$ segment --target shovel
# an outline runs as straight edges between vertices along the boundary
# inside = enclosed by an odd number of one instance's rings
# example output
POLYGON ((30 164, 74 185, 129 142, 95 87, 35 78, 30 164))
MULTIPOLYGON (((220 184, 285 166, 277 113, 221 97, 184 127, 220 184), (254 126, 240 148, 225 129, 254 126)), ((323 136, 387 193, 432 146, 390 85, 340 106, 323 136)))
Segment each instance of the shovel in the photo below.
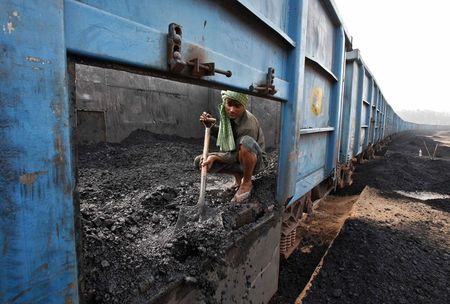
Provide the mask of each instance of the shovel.
MULTIPOLYGON (((206 221, 213 221, 222 225, 221 214, 214 209, 207 206, 205 201, 206 185, 206 181, 208 166, 201 166, 201 177, 200 192, 199 199, 195 207, 185 207, 181 208, 179 214, 176 225, 175 232, 185 226, 187 222, 206 221)), ((216 119, 212 118, 208 118, 206 121, 202 121, 205 127, 205 134, 203 150, 202 157, 202 161, 207 159, 208 155, 211 132, 211 127, 216 123, 216 119)))

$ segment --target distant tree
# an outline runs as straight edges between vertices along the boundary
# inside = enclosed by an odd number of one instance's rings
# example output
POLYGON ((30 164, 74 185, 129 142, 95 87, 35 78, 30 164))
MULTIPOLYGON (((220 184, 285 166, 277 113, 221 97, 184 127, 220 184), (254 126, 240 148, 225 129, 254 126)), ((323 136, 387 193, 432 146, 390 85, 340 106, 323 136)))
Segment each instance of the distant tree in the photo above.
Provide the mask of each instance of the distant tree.
POLYGON ((397 112, 400 117, 404 120, 416 123, 424 124, 441 125, 450 125, 450 112, 439 112, 428 110, 421 110, 401 110, 397 112))

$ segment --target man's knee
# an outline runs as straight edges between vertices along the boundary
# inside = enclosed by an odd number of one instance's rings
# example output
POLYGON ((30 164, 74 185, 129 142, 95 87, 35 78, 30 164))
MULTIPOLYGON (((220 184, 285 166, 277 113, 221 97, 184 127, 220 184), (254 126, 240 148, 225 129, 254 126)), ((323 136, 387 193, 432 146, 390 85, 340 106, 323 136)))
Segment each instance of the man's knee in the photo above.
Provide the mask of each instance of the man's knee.
POLYGON ((261 149, 255 139, 251 137, 246 135, 241 138, 239 143, 241 147, 243 147, 248 151, 255 155, 256 156, 260 153, 261 149))
POLYGON ((200 161, 202 157, 202 155, 198 155, 194 160, 194 167, 197 169, 201 168, 200 167, 200 161))

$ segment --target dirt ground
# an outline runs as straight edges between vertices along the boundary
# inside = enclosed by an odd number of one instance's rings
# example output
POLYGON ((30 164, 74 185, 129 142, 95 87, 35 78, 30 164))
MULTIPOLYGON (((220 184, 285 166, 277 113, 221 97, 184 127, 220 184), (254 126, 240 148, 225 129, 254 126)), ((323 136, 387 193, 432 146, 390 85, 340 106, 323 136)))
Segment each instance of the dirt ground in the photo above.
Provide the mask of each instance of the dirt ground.
POLYGON ((408 199, 391 198, 387 197, 377 190, 367 187, 353 207, 352 215, 347 221, 325 258, 319 273, 305 299, 297 303, 449 303, 450 297, 449 285, 450 281, 450 218, 448 213, 430 205, 408 199))
MULTIPOLYGON (((200 175, 193 165, 193 158, 202 152, 202 142, 174 137, 157 135, 138 129, 120 144, 101 144, 78 147, 78 187, 82 230, 81 241, 81 283, 82 294, 86 303, 141 303, 161 292, 168 283, 182 279, 196 284, 203 292, 202 298, 198 299, 199 303, 210 303, 216 282, 207 280, 203 274, 211 270, 219 272, 224 265, 223 253, 239 235, 248 231, 254 223, 238 226, 235 216, 243 207, 232 205, 230 201, 234 193, 225 188, 232 185, 232 179, 219 175, 208 175, 206 199, 207 205, 217 211, 216 216, 201 222, 189 222, 181 229, 174 229, 181 210, 197 204, 199 193, 200 175)), ((258 203, 261 208, 252 216, 255 223, 266 213, 272 212, 275 196, 277 153, 269 153, 269 167, 255 178, 253 195, 249 203, 258 203)))
POLYGON ((383 153, 385 157, 379 157, 357 167, 354 184, 339 194, 357 194, 368 184, 371 188, 366 189, 353 207, 352 214, 330 248, 310 288, 302 299, 298 299, 296 303, 449 303, 450 299, 450 207, 450 149, 449 145, 450 132, 404 134, 394 137, 391 143, 383 153), (425 149, 426 144, 432 155, 439 140, 440 144, 433 160, 429 156, 425 149), (424 152, 419 158, 419 148, 424 152))
POLYGON ((344 222, 349 215, 351 209, 358 196, 340 197, 328 196, 316 206, 311 214, 305 215, 300 227, 301 234, 303 238, 299 247, 288 259, 282 258, 280 269, 279 287, 278 291, 271 300, 270 304, 290 304, 294 302, 304 287, 306 286, 320 261, 330 244, 339 232, 344 222))

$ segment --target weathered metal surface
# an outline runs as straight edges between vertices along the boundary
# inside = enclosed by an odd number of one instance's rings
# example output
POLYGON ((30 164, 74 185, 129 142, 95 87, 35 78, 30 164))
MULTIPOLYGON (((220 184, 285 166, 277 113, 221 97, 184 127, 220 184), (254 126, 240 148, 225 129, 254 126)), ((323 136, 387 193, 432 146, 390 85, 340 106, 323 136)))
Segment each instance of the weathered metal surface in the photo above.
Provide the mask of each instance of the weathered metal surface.
POLYGON ((74 186, 69 128, 69 112, 66 76, 66 55, 63 30, 64 17, 62 8, 64 4, 62 0, 43 3, 32 1, 0 1, 0 22, 3 29, 0 33, 0 217, 0 303, 78 303, 77 270, 74 235, 74 217, 72 191, 74 186))
POLYGON ((295 193, 289 202, 291 204, 301 197, 326 178, 332 176, 336 165, 337 149, 339 145, 341 98, 344 71, 343 67, 344 61, 345 37, 344 30, 338 24, 322 1, 312 0, 308 2, 307 30, 307 36, 305 49, 306 59, 304 65, 303 99, 299 106, 302 110, 300 118, 299 147, 295 193))
POLYGON ((201 79, 246 91, 252 83, 258 83, 265 80, 268 66, 274 67, 277 72, 277 78, 273 81, 278 89, 276 97, 287 100, 286 61, 287 55, 292 47, 279 39, 273 39, 272 29, 255 17, 250 18, 237 9, 242 7, 237 3, 218 4, 211 1, 180 1, 141 1, 138 7, 124 2, 98 1, 79 1, 67 0, 65 4, 65 17, 66 47, 72 53, 104 60, 113 61, 147 69, 157 70, 161 73, 169 73, 167 66, 167 27, 174 22, 183 26, 182 61, 187 62, 197 57, 201 62, 214 62, 216 66, 233 72, 233 77, 227 78, 220 76, 208 76, 201 79), (193 8, 197 10, 195 14, 185 14, 193 8))
POLYGON ((342 118, 341 141, 339 159, 339 163, 345 163, 354 157, 354 148, 355 142, 359 142, 359 135, 355 132, 361 128, 361 112, 362 100, 358 98, 359 93, 358 91, 359 87, 359 71, 360 67, 354 58, 348 58, 353 54, 347 54, 344 94, 342 118))
MULTIPOLYGON (((280 154, 277 187, 277 200, 282 203, 295 201, 331 175, 335 170, 339 144, 344 59, 344 51, 352 46, 331 0, 230 1, 184 0, 165 1, 147 0, 134 3, 128 1, 84 0, 30 1, 10 0, 1 4, 0 60, 2 65, 0 95, 0 211, 1 217, 0 302, 78 303, 76 255, 75 251, 73 194, 75 177, 72 165, 70 129, 67 66, 67 55, 136 70, 191 83, 248 92, 251 84, 267 83, 267 69, 272 66, 276 72, 273 84, 277 91, 272 99, 281 101, 280 154), (183 38, 180 55, 183 62, 214 63, 214 67, 234 72, 231 78, 215 75, 180 75, 168 68, 167 49, 167 28, 173 22, 182 25, 183 38)), ((383 135, 381 131, 385 112, 379 103, 382 96, 372 75, 364 68, 362 87, 361 125, 355 124, 362 147, 368 147, 369 142, 383 135)), ((385 128, 394 133, 415 126, 403 121, 394 112, 385 128)), ((142 118, 138 113, 127 113, 123 119, 131 121, 142 118)), ((150 85, 136 78, 129 81, 136 87, 150 85)), ((85 110, 92 110, 87 103, 101 97, 93 95, 92 100, 84 99, 85 110)), ((117 86, 117 96, 125 96, 123 87, 117 86)), ((150 104, 141 101, 142 109, 150 104)), ((266 301, 271 290, 261 300, 266 301)), ((120 80, 110 77, 111 83, 120 80)))

